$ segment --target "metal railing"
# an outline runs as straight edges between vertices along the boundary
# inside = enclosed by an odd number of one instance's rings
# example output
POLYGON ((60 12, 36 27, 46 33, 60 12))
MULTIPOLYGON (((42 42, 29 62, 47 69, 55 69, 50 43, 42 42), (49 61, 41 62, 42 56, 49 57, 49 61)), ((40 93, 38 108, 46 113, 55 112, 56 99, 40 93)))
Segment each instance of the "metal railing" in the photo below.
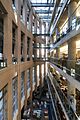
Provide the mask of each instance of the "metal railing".
POLYGON ((35 57, 34 56, 33 61, 42 61, 45 62, 50 60, 46 57, 42 58, 44 57, 35 57))
POLYGON ((6 67, 7 67, 7 59, 1 58, 0 61, 0 69, 2 69, 6 67))
MULTIPOLYGON (((69 120, 78 120, 78 116, 77 115, 73 110, 70 104, 70 103, 65 95, 62 90, 61 90, 59 85, 56 79, 54 77, 53 80, 52 80, 57 92, 60 99, 64 107, 69 118, 69 120)), ((50 73, 52 77, 52 73, 50 71, 50 73)))
POLYGON ((61 29, 60 31, 62 31, 62 33, 58 32, 56 41, 53 44, 55 44, 60 41, 62 38, 64 38, 68 33, 74 30, 78 30, 80 28, 80 17, 75 16, 75 14, 77 10, 79 11, 80 10, 80 5, 75 10, 70 17, 66 22, 64 25, 61 29), (68 27, 66 28, 66 31, 63 30, 63 28, 65 27, 66 24, 68 25, 68 27), (71 25, 69 26, 69 22, 71 25), (71 24, 72 21, 74 22, 71 24), (75 16, 75 17, 74 16, 75 16))
POLYGON ((80 81, 80 73, 79 72, 80 64, 77 64, 77 61, 75 60, 61 59, 54 58, 50 58, 50 60, 49 61, 61 69, 66 73, 74 78, 78 81, 80 81), (74 68, 71 68, 73 64, 74 68), (70 64, 72 64, 71 67, 70 66, 69 68, 70 64))
POLYGON ((12 62, 13 64, 17 64, 18 63, 18 59, 16 57, 12 57, 12 62))
POLYGON ((53 107, 55 114, 57 120, 61 120, 61 118, 58 110, 57 107, 56 103, 57 99, 55 96, 56 93, 54 91, 54 89, 53 89, 49 80, 49 78, 50 77, 46 76, 48 86, 48 90, 50 95, 53 107))

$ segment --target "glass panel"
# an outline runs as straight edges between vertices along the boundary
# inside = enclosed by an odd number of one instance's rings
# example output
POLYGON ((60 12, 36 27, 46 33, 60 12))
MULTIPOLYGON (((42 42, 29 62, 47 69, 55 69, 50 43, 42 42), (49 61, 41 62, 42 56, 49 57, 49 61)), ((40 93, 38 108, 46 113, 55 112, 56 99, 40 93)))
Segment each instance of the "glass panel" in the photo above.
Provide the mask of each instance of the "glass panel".
POLYGON ((13 112, 12 110, 13 114, 12 112, 14 118, 16 112, 18 108, 18 88, 17 77, 13 79, 12 84, 12 104, 13 112))
POLYGON ((0 101, 0 120, 8 120, 7 115, 7 110, 8 112, 7 105, 7 87, 4 87, 0 93, 0 98, 1 96, 0 101))
POLYGON ((0 93, 0 100, 2 96, 2 90, 0 93))

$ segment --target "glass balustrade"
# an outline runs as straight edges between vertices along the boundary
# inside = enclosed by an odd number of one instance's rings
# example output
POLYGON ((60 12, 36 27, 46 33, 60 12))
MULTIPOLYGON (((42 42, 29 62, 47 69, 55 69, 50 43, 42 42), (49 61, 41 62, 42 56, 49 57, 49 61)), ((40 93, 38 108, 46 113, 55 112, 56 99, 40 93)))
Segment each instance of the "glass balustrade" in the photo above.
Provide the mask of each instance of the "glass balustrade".
POLYGON ((66 73, 68 74, 77 80, 80 81, 80 64, 78 60, 74 60, 62 59, 63 58, 59 59, 55 58, 50 58, 50 60, 49 61, 54 64, 61 69, 66 73), (70 69, 69 67, 71 64, 75 66, 73 69, 71 65, 70 69))
MULTIPOLYGON (((57 92, 60 99, 65 109, 68 116, 70 120, 78 120, 78 116, 76 114, 73 110, 67 98, 63 92, 60 88, 59 84, 58 84, 56 79, 54 77, 53 80, 52 80, 57 92)), ((51 73, 50 71, 50 75, 53 77, 51 73)))
POLYGON ((77 11, 79 11, 80 9, 80 4, 73 13, 70 17, 70 18, 68 18, 68 20, 66 22, 60 30, 60 32, 59 31, 56 38, 56 41, 53 44, 55 44, 60 41, 62 38, 64 38, 68 33, 70 33, 71 31, 76 30, 77 31, 80 28, 80 15, 77 15, 75 16, 75 13, 77 13, 77 11), (67 28, 64 31, 63 28, 65 28, 66 23, 68 25, 67 28), (70 26, 69 23, 71 23, 70 26), (73 21, 71 22, 71 21, 73 21), (75 16, 75 17, 74 16, 75 16), (62 31, 62 32, 61 32, 62 31))

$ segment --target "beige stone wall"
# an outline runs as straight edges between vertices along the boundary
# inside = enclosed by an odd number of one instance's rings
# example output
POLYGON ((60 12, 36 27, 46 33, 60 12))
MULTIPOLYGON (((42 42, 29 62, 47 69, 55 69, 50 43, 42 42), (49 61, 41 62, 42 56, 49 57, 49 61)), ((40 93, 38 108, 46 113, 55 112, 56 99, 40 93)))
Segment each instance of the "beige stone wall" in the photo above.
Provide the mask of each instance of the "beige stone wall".
MULTIPOLYGON (((31 92, 31 99, 32 97, 32 69, 34 65, 37 66, 37 64, 41 64, 39 65, 43 64, 39 62, 40 63, 34 63, 32 59, 32 45, 33 37, 32 33, 28 30, 27 29, 26 22, 24 25, 20 19, 20 14, 19 16, 20 10, 20 0, 17 0, 18 5, 17 6, 18 9, 17 12, 12 9, 12 5, 11 0, 0 0, 0 4, 2 4, 5 9, 7 13, 7 14, 3 16, 4 22, 4 47, 3 49, 5 57, 6 55, 7 61, 7 67, 3 69, 0 70, 0 90, 6 85, 8 85, 8 120, 12 120, 12 80, 15 76, 17 73, 18 77, 18 114, 17 119, 20 120, 21 118, 21 86, 20 82, 21 84, 20 78, 21 80, 21 72, 25 71, 25 107, 27 104, 27 87, 26 89, 27 83, 27 76, 26 72, 30 67, 30 71, 31 77, 30 76, 31 92), (17 26, 16 41, 16 54, 15 52, 17 59, 18 57, 18 63, 14 65, 13 63, 12 65, 12 23, 13 23, 17 26), (21 62, 20 58, 21 56, 21 31, 23 32, 25 36, 24 39, 24 58, 25 58, 24 62, 21 62), (30 61, 27 61, 27 37, 29 37, 31 41, 30 44, 30 59, 31 57, 30 61)), ((40 43, 40 40, 39 41, 40 43)))

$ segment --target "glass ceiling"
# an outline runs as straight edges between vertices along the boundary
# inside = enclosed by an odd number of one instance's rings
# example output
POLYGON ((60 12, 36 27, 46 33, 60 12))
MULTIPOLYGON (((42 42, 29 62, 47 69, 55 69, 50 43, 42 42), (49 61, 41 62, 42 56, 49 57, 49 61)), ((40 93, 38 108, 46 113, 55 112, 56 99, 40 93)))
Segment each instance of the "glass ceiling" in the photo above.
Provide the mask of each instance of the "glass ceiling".
POLYGON ((31 0, 32 6, 35 10, 37 15, 44 21, 50 23, 52 15, 53 7, 54 9, 54 4, 53 4, 55 0, 31 0))

